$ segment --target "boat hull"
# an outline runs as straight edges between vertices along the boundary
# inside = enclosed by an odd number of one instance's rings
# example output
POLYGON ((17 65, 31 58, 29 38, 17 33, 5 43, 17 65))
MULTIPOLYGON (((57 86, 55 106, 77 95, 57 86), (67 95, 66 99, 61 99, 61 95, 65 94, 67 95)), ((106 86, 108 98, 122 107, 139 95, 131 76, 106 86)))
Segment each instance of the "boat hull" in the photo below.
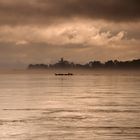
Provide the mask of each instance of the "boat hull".
POLYGON ((64 73, 66 74, 62 73, 55 73, 55 76, 73 76, 73 74, 71 73, 64 73))

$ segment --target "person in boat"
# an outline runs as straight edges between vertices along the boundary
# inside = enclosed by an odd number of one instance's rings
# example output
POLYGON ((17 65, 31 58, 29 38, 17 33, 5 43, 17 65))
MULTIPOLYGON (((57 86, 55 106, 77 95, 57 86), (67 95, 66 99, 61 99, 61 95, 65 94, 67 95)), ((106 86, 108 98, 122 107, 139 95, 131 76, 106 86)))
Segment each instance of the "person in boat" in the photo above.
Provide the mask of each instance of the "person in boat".
POLYGON ((72 76, 74 74, 70 73, 64 73, 66 74, 62 73, 55 73, 56 76, 72 76))

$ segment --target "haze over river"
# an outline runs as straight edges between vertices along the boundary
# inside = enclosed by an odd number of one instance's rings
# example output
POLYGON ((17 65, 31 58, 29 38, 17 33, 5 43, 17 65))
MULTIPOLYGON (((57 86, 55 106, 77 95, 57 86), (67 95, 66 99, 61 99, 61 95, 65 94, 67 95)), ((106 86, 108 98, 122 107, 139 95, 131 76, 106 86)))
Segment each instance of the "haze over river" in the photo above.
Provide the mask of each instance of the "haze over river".
POLYGON ((140 140, 140 71, 94 71, 90 72, 86 71, 81 72, 75 71, 73 76, 55 76, 53 72, 42 72, 34 73, 30 72, 14 73, 1 73, 0 76, 0 140, 140 140))

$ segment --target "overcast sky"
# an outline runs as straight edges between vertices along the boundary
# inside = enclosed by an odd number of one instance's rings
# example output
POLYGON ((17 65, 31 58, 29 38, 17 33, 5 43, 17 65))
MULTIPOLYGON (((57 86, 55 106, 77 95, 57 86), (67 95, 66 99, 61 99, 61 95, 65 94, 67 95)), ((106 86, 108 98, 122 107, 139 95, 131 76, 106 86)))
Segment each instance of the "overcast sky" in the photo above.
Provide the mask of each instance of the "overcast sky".
POLYGON ((59 58, 63 57, 68 60, 80 63, 84 63, 92 60, 96 60, 105 61, 111 59, 126 60, 130 59, 135 59, 140 58, 140 0, 23 0, 0 0, 0 67, 10 67, 14 68, 19 67, 24 67, 30 63, 52 63, 56 62, 59 58))

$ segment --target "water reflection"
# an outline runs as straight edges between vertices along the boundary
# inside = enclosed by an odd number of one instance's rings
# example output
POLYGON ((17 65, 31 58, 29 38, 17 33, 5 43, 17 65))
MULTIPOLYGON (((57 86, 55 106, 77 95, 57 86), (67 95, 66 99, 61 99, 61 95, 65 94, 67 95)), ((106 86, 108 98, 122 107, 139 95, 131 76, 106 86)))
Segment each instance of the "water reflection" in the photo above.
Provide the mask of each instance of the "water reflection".
POLYGON ((17 140, 21 139, 24 140, 31 139, 44 140, 48 139, 61 140, 65 139, 70 140, 109 140, 126 140, 131 139, 136 140, 140 139, 140 86, 140 76, 137 74, 129 75, 121 73, 115 74, 92 73, 92 74, 77 75, 70 77, 57 77, 52 74, 17 74, 1 75, 0 82, 0 139, 5 140, 17 140))

